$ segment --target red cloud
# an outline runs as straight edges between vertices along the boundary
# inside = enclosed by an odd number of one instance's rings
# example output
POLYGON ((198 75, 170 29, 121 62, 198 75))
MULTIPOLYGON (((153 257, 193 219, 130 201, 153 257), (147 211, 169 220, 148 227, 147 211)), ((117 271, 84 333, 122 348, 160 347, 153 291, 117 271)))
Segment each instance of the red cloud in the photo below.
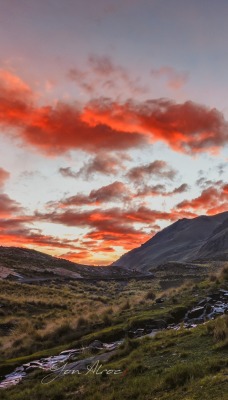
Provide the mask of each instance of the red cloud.
MULTIPOLYGON (((137 147, 146 144, 150 138, 151 142, 164 141, 174 150, 186 153, 193 153, 206 151, 215 152, 228 142, 228 126, 221 112, 189 101, 182 104, 177 104, 171 100, 157 99, 138 103, 129 101, 124 103, 113 102, 108 99, 98 99, 85 107, 83 113, 75 104, 59 103, 55 106, 37 107, 34 103, 31 91, 27 90, 18 84, 5 84, 4 76, 0 76, 0 125, 5 128, 11 128, 7 133, 19 137, 26 143, 47 154, 59 154, 74 149, 80 149, 88 152, 121 150, 137 147)), ((6 129, 1 132, 6 134, 6 129)))
POLYGON ((19 203, 14 200, 13 200, 6 194, 0 194, 0 218, 6 218, 11 216, 12 214, 21 212, 23 210, 19 203))
POLYGON ((167 220, 171 220, 176 219, 170 213, 152 210, 146 207, 142 206, 135 209, 124 210, 116 207, 117 208, 106 209, 108 210, 97 209, 86 211, 79 211, 67 210, 63 212, 54 212, 43 214, 36 212, 35 217, 39 220, 49 220, 50 222, 63 224, 69 226, 74 226, 83 227, 88 226, 98 228, 105 225, 113 232, 114 226, 118 226, 127 231, 129 231, 126 224, 132 224, 133 222, 146 223, 154 223, 157 219, 167 220))
POLYGON ((2 168, 0 168, 0 188, 4 186, 5 182, 9 177, 10 176, 9 172, 5 170, 2 168))
POLYGON ((210 186, 202 191, 201 195, 191 200, 185 200, 178 204, 177 203, 176 209, 181 210, 195 210, 201 213, 203 212, 212 215, 220 212, 227 211, 228 203, 228 185, 223 183, 219 185, 214 186, 210 186))
POLYGON ((136 132, 131 134, 116 130, 101 124, 93 127, 81 120, 80 112, 76 106, 63 103, 59 103, 54 107, 49 106, 36 109, 31 100, 30 96, 26 96, 23 92, 16 90, 5 90, 0 81, 0 124, 4 127, 15 128, 14 135, 19 137, 26 143, 47 154, 58 154, 73 149, 79 149, 90 152, 96 152, 97 149, 104 150, 121 150, 139 146, 146 142, 144 137, 136 132))
MULTIPOLYGON (((115 250, 111 247, 104 246, 100 245, 102 246, 96 246, 93 248, 92 246, 90 250, 85 249, 82 247, 76 251, 71 251, 62 254, 59 256, 70 261, 78 263, 90 264, 94 264, 94 250, 97 254, 95 255, 100 254, 101 256, 105 254, 110 255, 110 253, 115 253, 115 250)), ((99 265, 107 265, 107 261, 102 260, 104 261, 99 261, 99 265)))
MULTIPOLYGON (((27 245, 37 246, 42 248, 44 247, 52 249, 61 249, 61 248, 74 250, 77 247, 70 241, 65 239, 61 239, 53 236, 48 235, 44 235, 40 233, 33 233, 29 228, 21 227, 20 230, 7 230, 3 231, 1 228, 0 233, 0 239, 2 244, 13 246, 29 246, 27 245)), ((11 225, 14 225, 14 229, 15 228, 17 221, 11 221, 11 225)), ((0 227, 2 225, 0 220, 0 227)))
POLYGON ((35 221, 33 216, 27 216, 22 214, 24 210, 18 202, 12 199, 6 194, 0 194, 0 240, 2 244, 19 246, 23 245, 32 245, 44 247, 57 248, 62 248, 75 249, 75 240, 73 241, 65 239, 60 239, 56 237, 51 236, 42 234, 39 229, 35 229, 28 227, 35 221))
POLYGON ((170 146, 174 150, 186 153, 192 153, 208 151, 212 153, 217 151, 228 142, 228 125, 224 118, 222 113, 215 109, 211 109, 193 102, 189 101, 182 104, 178 104, 173 101, 166 99, 160 99, 150 100, 140 103, 130 101, 123 103, 112 102, 110 99, 101 99, 93 100, 84 110, 83 120, 95 126, 100 123, 106 124, 113 129, 120 129, 127 132, 140 132, 141 134, 149 136, 152 142, 163 141, 170 146))
POLYGON ((93 230, 95 231, 91 231, 84 237, 89 238, 98 241, 103 241, 106 245, 115 246, 121 246, 123 249, 127 251, 132 249, 133 248, 138 246, 151 238, 155 232, 150 232, 150 234, 147 234, 140 230, 136 230, 132 232, 130 230, 128 233, 126 229, 125 232, 118 231, 116 232, 104 231, 106 230, 97 231, 93 230))
POLYGON ((100 240, 104 240, 106 245, 112 246, 115 242, 117 246, 122 246, 126 249, 132 248, 137 245, 148 239, 152 235, 142 231, 142 229, 135 228, 135 224, 138 223, 154 229, 154 224, 156 224, 158 220, 173 221, 183 217, 193 217, 197 215, 195 213, 184 210, 180 212, 176 210, 169 212, 164 212, 153 210, 143 206, 134 209, 123 210, 119 208, 113 208, 105 210, 100 209, 96 209, 88 211, 81 211, 67 210, 63 212, 54 212, 43 214, 37 212, 35 216, 36 219, 41 221, 45 220, 53 223, 62 224, 68 226, 86 227, 91 229, 84 237, 85 239, 100 240))
POLYGON ((82 194, 78 194, 70 197, 64 200, 59 203, 60 207, 74 206, 93 205, 98 205, 103 203, 110 202, 118 200, 126 201, 131 199, 131 195, 126 186, 121 182, 116 181, 109 185, 100 188, 96 190, 92 190, 88 196, 82 194))
POLYGON ((116 181, 108 185, 92 191, 87 195, 81 194, 80 193, 73 196, 68 197, 58 202, 51 202, 47 203, 47 206, 56 208, 79 207, 87 205, 92 206, 98 206, 102 204, 116 201, 129 202, 133 199, 144 197, 157 196, 170 196, 181 193, 186 192, 189 188, 188 184, 183 184, 176 188, 168 192, 165 185, 159 184, 151 186, 143 185, 138 189, 134 192, 130 190, 130 188, 121 182, 116 181))
POLYGON ((79 171, 74 171, 69 167, 64 168, 60 168, 59 171, 63 177, 68 177, 75 178, 82 177, 85 179, 89 179, 97 173, 105 175, 115 175, 120 170, 125 169, 123 162, 125 160, 130 160, 130 157, 123 153, 119 154, 115 154, 115 155, 103 153, 98 153, 94 158, 89 160, 79 171))
MULTIPOLYGON (((118 208, 104 209, 95 209, 87 211, 77 211, 70 209, 59 211, 50 212, 45 214, 37 213, 31 216, 21 215, 22 210, 19 204, 11 199, 6 195, 0 195, 0 236, 1 242, 7 245, 12 245, 21 246, 28 245, 52 249, 59 249, 63 248, 76 254, 73 259, 80 262, 80 257, 86 262, 92 262, 94 254, 105 253, 109 254, 113 252, 113 246, 120 246, 128 250, 139 245, 147 240, 158 230, 157 221, 161 220, 170 221, 174 221, 181 217, 189 217, 196 216, 196 214, 185 210, 168 212, 164 212, 153 210, 143 206, 135 208, 123 209, 118 208), (61 239, 53 236, 42 234, 41 230, 30 228, 29 226, 38 221, 47 221, 68 226, 87 227, 89 230, 80 241, 78 240, 61 239), (144 232, 142 228, 138 228, 138 224, 152 230, 148 233, 144 232)), ((116 196, 116 192, 117 188, 122 189, 125 196, 125 188, 116 181, 113 185, 109 185, 91 193, 91 196, 101 203, 116 196)), ((108 255, 106 259, 111 259, 108 255)), ((227 186, 223 191, 227 190, 227 186)))

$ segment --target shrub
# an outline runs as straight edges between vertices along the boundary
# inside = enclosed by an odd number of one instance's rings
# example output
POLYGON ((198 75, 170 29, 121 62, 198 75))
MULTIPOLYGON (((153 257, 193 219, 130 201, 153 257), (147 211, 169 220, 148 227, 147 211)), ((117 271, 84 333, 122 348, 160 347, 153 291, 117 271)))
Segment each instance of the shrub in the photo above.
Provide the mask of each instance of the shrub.
POLYGON ((217 276, 212 274, 209 276, 209 280, 212 282, 216 282, 217 280, 217 276))
POLYGON ((225 267, 224 267, 221 273, 221 276, 223 280, 228 281, 228 266, 227 266, 225 267))
POLYGON ((88 320, 82 317, 79 317, 77 321, 77 328, 79 328, 84 327, 88 325, 88 320))
POLYGON ((167 374, 164 380, 165 385, 169 387, 170 388, 174 388, 180 386, 182 386, 192 379, 202 377, 204 374, 204 370, 202 367, 201 363, 197 362, 191 362, 193 363, 183 364, 178 364, 172 367, 167 374))
POLYGON ((215 320, 214 323, 213 336, 215 341, 217 342, 222 341, 228 338, 228 315, 223 315, 215 320))
POLYGON ((124 311, 130 309, 130 305, 129 300, 126 300, 125 303, 124 302, 120 308, 123 312, 124 311))
POLYGON ((145 299, 149 300, 153 300, 157 297, 156 296, 152 290, 151 290, 149 291, 148 291, 145 297, 145 299))

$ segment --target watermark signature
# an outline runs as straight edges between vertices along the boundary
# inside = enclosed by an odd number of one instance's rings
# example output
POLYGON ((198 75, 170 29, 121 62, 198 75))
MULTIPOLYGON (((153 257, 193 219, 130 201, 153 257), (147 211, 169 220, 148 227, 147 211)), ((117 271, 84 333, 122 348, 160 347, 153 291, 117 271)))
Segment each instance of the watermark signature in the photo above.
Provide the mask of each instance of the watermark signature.
POLYGON ((95 364, 89 365, 87 365, 86 368, 78 369, 68 368, 68 364, 67 363, 61 366, 62 367, 54 366, 51 369, 52 372, 47 375, 42 379, 41 383, 43 384, 47 384, 60 379, 61 378, 67 375, 101 375, 105 376, 110 375, 119 375, 123 377, 127 374, 127 370, 111 369, 103 368, 103 367, 102 363, 101 365, 99 360, 94 363, 95 364))

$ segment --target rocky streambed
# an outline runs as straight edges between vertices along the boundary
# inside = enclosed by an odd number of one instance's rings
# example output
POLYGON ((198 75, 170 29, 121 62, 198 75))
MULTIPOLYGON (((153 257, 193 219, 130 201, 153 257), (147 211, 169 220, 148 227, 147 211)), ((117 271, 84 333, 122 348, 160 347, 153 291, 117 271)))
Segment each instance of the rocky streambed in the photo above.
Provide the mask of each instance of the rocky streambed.
MULTIPOLYGON (((168 324, 162 320, 153 321, 152 325, 140 326, 136 329, 127 330, 120 340, 109 343, 104 343, 98 340, 94 341, 87 346, 63 351, 57 355, 43 358, 26 363, 18 367, 11 373, 4 376, 0 377, 0 389, 6 389, 21 382, 32 371, 36 369, 42 369, 49 373, 58 369, 62 365, 67 364, 67 369, 70 370, 77 368, 79 370, 85 370, 90 365, 96 362, 106 362, 116 351, 126 337, 135 338, 142 338, 146 336, 154 337, 158 331, 172 329, 177 330, 183 327, 187 329, 193 328, 200 324, 224 314, 228 313, 228 290, 221 289, 216 292, 212 293, 202 300, 197 303, 196 306, 187 311, 183 317, 177 317, 175 322, 168 324), (90 357, 83 358, 83 354, 89 351, 97 355, 90 357)), ((162 303, 162 298, 156 301, 162 303)))

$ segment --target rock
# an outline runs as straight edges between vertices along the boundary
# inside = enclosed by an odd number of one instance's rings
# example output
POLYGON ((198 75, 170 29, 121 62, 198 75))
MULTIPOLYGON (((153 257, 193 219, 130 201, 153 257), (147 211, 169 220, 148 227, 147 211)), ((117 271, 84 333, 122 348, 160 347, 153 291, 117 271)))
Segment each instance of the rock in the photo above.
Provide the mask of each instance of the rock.
POLYGON ((211 313, 211 312, 213 308, 211 304, 207 303, 206 302, 204 309, 205 307, 205 313, 207 314, 211 313))
POLYGON ((225 310, 225 307, 219 306, 221 307, 214 307, 213 312, 215 314, 224 314, 225 310))
POLYGON ((134 337, 139 337, 143 335, 144 333, 144 329, 143 328, 141 329, 137 329, 134 333, 134 337))
POLYGON ((214 293, 210 294, 210 298, 215 301, 219 300, 221 295, 219 292, 214 293))
POLYGON ((204 299, 200 301, 197 305, 197 307, 200 306, 205 306, 206 302, 207 304, 207 299, 204 299))
POLYGON ((103 344, 102 342, 98 340, 95 340, 88 346, 90 350, 102 350, 103 348, 103 344))
POLYGON ((162 303, 165 301, 165 298, 164 298, 160 297, 162 298, 157 298, 155 301, 157 304, 162 303))
POLYGON ((189 319, 193 319, 201 317, 204 313, 204 307, 200 306, 202 307, 197 307, 187 313, 187 318, 189 319))

